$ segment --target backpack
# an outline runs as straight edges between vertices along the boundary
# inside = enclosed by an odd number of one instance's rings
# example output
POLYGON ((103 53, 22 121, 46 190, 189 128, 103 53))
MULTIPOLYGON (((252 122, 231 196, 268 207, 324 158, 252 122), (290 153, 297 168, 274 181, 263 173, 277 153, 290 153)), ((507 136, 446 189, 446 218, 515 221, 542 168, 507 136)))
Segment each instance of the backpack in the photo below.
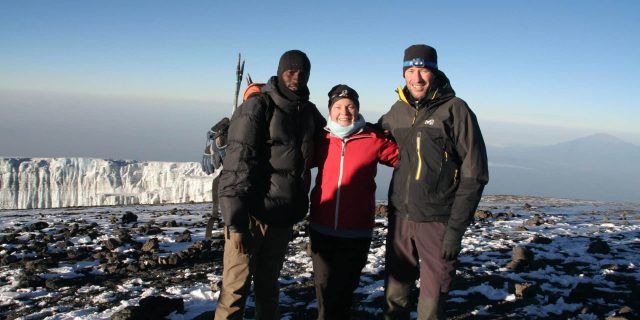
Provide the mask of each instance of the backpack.
MULTIPOLYGON (((220 170, 223 165, 223 161, 226 154, 228 129, 230 125, 230 118, 225 117, 219 121, 207 132, 205 146, 201 163, 202 168, 205 173, 210 174, 220 170)), ((243 95, 243 102, 252 96, 261 92, 264 83, 250 83, 243 95)))
MULTIPOLYGON (((230 118, 224 117, 213 126, 206 134, 206 142, 201 163, 203 171, 209 174, 216 173, 212 182, 212 214, 207 221, 205 232, 205 239, 211 239, 214 225, 219 217, 218 207, 219 203, 218 198, 218 190, 219 174, 222 170, 224 159, 226 154, 228 131, 230 124, 230 118)), ((270 122, 273 115, 273 109, 271 99, 267 94, 261 94, 261 90, 265 83, 255 83, 251 82, 246 89, 243 95, 243 102, 255 95, 259 93, 259 98, 264 99, 268 106, 268 110, 267 121, 270 122)))

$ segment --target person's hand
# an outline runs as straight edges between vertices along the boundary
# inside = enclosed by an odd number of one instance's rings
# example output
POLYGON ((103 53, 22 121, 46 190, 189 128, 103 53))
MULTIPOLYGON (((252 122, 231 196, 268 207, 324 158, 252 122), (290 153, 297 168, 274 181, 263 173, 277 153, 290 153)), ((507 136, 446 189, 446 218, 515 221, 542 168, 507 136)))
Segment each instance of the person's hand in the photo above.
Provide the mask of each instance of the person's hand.
POLYGON ((251 253, 252 249, 251 240, 251 236, 249 232, 244 233, 231 231, 229 234, 229 240, 234 244, 234 248, 238 250, 241 253, 247 254, 251 253))
POLYGON ((461 236, 456 235, 454 232, 445 232, 442 244, 442 258, 450 261, 456 259, 459 254, 461 250, 461 236))

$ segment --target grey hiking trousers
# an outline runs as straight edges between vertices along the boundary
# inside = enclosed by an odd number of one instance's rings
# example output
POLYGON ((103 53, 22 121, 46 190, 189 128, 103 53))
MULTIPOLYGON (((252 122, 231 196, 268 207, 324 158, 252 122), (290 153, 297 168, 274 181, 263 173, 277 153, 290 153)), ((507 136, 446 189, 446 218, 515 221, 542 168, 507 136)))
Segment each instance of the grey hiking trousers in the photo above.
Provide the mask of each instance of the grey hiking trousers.
POLYGON ((444 223, 436 222, 415 222, 390 214, 386 245, 385 282, 385 296, 386 302, 385 319, 409 319, 412 304, 409 300, 410 291, 415 285, 415 280, 420 279, 420 290, 418 306, 418 319, 444 319, 444 303, 452 280, 455 273, 455 261, 449 261, 442 259, 441 249, 444 232, 446 227, 444 223))

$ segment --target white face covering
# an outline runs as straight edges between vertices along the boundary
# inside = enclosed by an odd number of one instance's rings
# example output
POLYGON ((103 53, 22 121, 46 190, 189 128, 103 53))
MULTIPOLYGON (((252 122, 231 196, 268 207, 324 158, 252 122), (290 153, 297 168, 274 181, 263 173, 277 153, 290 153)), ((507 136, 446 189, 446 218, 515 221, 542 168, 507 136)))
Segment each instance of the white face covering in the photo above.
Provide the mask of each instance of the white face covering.
POLYGON ((330 116, 327 120, 327 129, 334 135, 342 139, 346 138, 353 133, 364 127, 366 123, 362 115, 358 114, 356 121, 347 126, 342 126, 335 122, 330 119, 330 116))

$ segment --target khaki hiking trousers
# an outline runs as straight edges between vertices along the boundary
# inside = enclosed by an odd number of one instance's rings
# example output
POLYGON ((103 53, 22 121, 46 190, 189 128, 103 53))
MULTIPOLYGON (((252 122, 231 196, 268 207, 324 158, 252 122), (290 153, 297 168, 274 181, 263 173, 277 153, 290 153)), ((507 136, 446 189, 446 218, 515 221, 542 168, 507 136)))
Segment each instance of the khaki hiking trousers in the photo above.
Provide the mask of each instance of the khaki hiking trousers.
POLYGON ((243 319, 245 305, 250 289, 251 280, 253 279, 256 310, 255 311, 255 319, 259 320, 274 319, 279 319, 279 284, 278 280, 285 256, 288 244, 292 238, 292 227, 285 228, 269 226, 251 217, 249 232, 251 233, 253 250, 250 254, 240 253, 229 239, 227 231, 225 227, 225 242, 223 260, 223 268, 222 289, 219 297, 214 319, 218 320, 227 319, 243 319))

